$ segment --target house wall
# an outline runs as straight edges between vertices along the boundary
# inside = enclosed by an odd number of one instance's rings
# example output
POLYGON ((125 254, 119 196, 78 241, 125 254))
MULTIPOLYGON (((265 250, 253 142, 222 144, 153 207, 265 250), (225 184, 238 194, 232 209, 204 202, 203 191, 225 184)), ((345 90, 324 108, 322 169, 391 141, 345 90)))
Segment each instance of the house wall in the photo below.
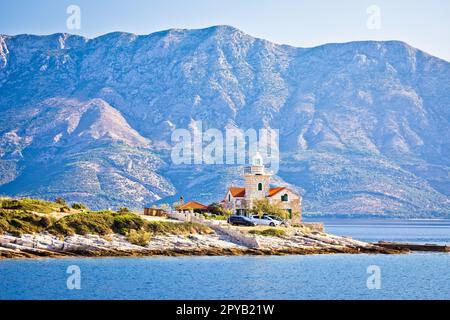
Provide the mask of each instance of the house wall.
POLYGON ((245 197, 248 199, 253 199, 251 200, 260 199, 264 199, 268 193, 270 188, 270 175, 245 175, 245 186, 246 192, 245 197), (262 182, 263 188, 260 192, 258 189, 258 184, 262 182))
POLYGON ((280 205, 283 209, 287 210, 291 209, 293 215, 290 223, 297 224, 301 223, 302 219, 301 214, 302 216, 302 211, 301 206, 302 200, 300 196, 290 190, 286 189, 288 190, 284 190, 269 198, 269 203, 280 205), (288 202, 282 201, 282 196, 286 194, 288 195, 288 202), (297 213, 297 215, 294 214, 297 213))
MULTIPOLYGON (((294 192, 288 189, 286 189, 278 193, 272 197, 268 198, 269 202, 273 204, 278 204, 282 208, 286 210, 290 210, 293 214, 291 221, 291 223, 296 224, 300 224, 302 221, 302 200, 300 196, 294 192), (288 202, 282 201, 282 197, 286 194, 288 195, 288 202)), ((232 196, 230 191, 226 196, 224 207, 233 210, 233 214, 239 209, 251 209, 253 205, 253 199, 245 198, 236 198, 232 196), (231 196, 231 201, 228 200, 230 194, 231 196)), ((262 199, 266 198, 266 194, 262 198, 257 198, 262 199)), ((246 189, 246 196, 248 191, 246 189)))
POLYGON ((149 216, 156 216, 163 217, 167 216, 167 212, 165 210, 152 208, 145 208, 144 211, 144 215, 149 216))
POLYGON ((230 209, 234 211, 235 211, 238 209, 245 209, 249 208, 248 205, 248 201, 244 198, 236 198, 232 196, 230 192, 228 192, 228 193, 225 200, 224 206, 226 209, 230 209), (229 199, 228 195, 231 195, 231 201, 227 200, 229 199))

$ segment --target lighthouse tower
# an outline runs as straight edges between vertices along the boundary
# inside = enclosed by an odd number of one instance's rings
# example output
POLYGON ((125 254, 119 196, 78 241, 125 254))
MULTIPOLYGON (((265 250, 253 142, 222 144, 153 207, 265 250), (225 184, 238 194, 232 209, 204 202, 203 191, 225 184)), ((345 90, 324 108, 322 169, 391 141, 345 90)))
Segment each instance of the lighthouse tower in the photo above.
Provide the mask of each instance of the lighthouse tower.
POLYGON ((245 186, 245 199, 250 208, 252 207, 252 202, 255 200, 264 199, 268 195, 270 187, 270 182, 272 174, 264 168, 263 158, 260 153, 256 153, 252 160, 252 165, 246 168, 244 172, 245 186))

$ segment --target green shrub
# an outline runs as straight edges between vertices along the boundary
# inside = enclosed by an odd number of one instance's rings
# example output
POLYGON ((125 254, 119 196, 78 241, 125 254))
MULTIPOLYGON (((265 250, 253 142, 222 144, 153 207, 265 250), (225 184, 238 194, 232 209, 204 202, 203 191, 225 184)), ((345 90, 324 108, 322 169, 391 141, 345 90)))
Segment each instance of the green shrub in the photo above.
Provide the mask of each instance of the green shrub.
POLYGON ((131 230, 140 230, 146 225, 143 219, 137 215, 129 213, 130 214, 125 214, 113 213, 109 211, 99 211, 97 212, 83 212, 70 215, 62 218, 51 228, 54 233, 66 235, 73 234, 78 234, 82 235, 89 234, 106 235, 112 233, 117 233, 125 235, 131 230))
POLYGON ((118 212, 119 213, 128 213, 132 212, 128 209, 129 208, 123 207, 119 209, 118 212))
POLYGON ((129 213, 128 214, 124 214, 116 213, 118 214, 114 214, 113 231, 120 234, 125 235, 131 230, 138 230, 145 226, 143 225, 145 224, 143 219, 137 215, 129 213))
POLYGON ((95 212, 89 212, 87 213, 79 213, 66 216, 57 221, 53 227, 51 231, 57 234, 68 235, 75 234, 84 235, 88 234, 105 235, 112 233, 112 228, 114 221, 114 217, 110 214, 101 213, 95 212))
POLYGON ((0 234, 5 234, 3 233, 8 232, 9 228, 9 223, 4 219, 0 218, 0 234))
POLYGON ((18 210, 10 210, 0 209, 0 233, 4 233, 6 232, 11 233, 15 235, 36 233, 44 231, 47 227, 44 226, 48 221, 51 225, 51 221, 44 220, 48 217, 42 217, 37 215, 33 213, 29 213, 18 210))
POLYGON ((249 233, 257 235, 267 236, 274 237, 282 237, 286 235, 286 232, 283 230, 278 229, 274 228, 270 228, 261 231, 259 230, 251 230, 249 233))
POLYGON ((31 211, 42 213, 49 213, 54 212, 59 210, 61 206, 55 203, 50 202, 41 200, 25 198, 18 199, 6 198, 0 198, 0 209, 16 210, 31 211))
POLYGON ((70 213, 70 208, 66 206, 64 206, 60 208, 60 212, 65 213, 70 213))
MULTIPOLYGON (((215 232, 211 229, 203 224, 185 222, 181 223, 173 222, 163 222, 161 221, 149 222, 137 215, 122 209, 123 213, 117 213, 109 211, 90 211, 71 214, 65 216, 58 220, 49 216, 36 215, 30 211, 34 211, 47 213, 70 210, 68 207, 54 203, 30 199, 20 199, 0 198, 0 234, 7 232, 15 235, 39 233, 39 232, 48 231, 57 236, 66 236, 76 234, 84 235, 88 234, 92 234, 105 236, 110 234, 117 233, 128 236, 142 243, 151 235, 178 235, 201 234, 210 234, 215 232)), ((214 218, 222 219, 221 215, 214 218)))
POLYGON ((48 217, 42 217, 39 221, 38 223, 40 227, 46 228, 50 227, 52 224, 52 222, 50 218, 48 217))
POLYGON ((19 229, 20 229, 24 228, 25 224, 20 220, 15 218, 13 218, 9 220, 9 224, 13 227, 19 229))
POLYGON ((22 203, 18 199, 14 199, 4 198, 6 199, 2 199, 0 203, 0 208, 4 209, 17 210, 22 209, 22 203))
POLYGON ((72 206, 73 209, 78 210, 87 210, 88 208, 88 207, 81 203, 73 203, 72 206))
POLYGON ((225 216, 226 218, 232 215, 232 210, 227 209, 223 208, 220 204, 216 203, 213 203, 208 206, 208 212, 215 216, 225 216))
POLYGON ((287 219, 289 217, 289 213, 285 210, 279 205, 270 203, 267 199, 260 199, 262 200, 258 200, 254 201, 252 210, 251 211, 253 214, 261 216, 264 214, 274 215, 279 217, 283 219, 287 219))
POLYGON ((135 230, 131 229, 127 234, 127 240, 131 243, 135 245, 142 246, 144 247, 148 245, 151 239, 151 233, 144 230, 135 230))
POLYGON ((67 204, 66 200, 61 197, 59 197, 55 199, 55 203, 56 203, 63 206, 67 206, 67 204))

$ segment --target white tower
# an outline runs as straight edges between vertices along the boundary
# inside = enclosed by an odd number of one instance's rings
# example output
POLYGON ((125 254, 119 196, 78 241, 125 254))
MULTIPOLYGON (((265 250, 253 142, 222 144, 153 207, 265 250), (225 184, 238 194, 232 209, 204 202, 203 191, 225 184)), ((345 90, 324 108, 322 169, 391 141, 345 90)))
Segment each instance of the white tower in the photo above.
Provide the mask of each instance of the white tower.
POLYGON ((260 153, 256 153, 252 159, 252 165, 246 168, 244 172, 245 186, 245 197, 249 206, 251 208, 253 200, 264 199, 268 194, 270 187, 270 181, 272 174, 265 170, 263 159, 260 153))

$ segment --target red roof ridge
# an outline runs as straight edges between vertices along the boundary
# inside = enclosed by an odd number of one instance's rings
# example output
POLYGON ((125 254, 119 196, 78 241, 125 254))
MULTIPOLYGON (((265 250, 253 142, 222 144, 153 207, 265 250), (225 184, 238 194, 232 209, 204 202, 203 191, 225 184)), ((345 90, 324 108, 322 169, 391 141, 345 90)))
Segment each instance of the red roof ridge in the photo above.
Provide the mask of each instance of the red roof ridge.
POLYGON ((245 188, 241 187, 231 187, 227 190, 232 194, 233 197, 245 197, 245 188))
POLYGON ((180 210, 199 209, 206 209, 209 207, 195 201, 190 201, 186 203, 178 208, 180 210))
POLYGON ((270 188, 269 190, 268 197, 271 197, 277 194, 282 191, 288 189, 285 187, 273 187, 275 188, 270 188))

